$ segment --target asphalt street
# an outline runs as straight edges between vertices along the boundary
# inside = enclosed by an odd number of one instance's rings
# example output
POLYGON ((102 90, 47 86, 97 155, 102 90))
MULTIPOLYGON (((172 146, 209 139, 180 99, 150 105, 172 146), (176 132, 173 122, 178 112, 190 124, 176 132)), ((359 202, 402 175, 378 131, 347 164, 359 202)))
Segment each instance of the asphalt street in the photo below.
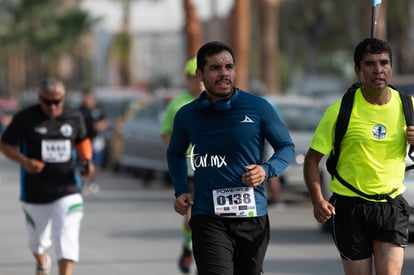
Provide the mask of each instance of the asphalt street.
MULTIPOLYGON (((85 214, 81 230, 81 259, 75 266, 74 275, 127 275, 131 274, 172 275, 180 274, 177 268, 177 259, 181 249, 181 228, 182 218, 172 210, 173 190, 158 179, 146 184, 138 179, 124 173, 115 174, 107 171, 102 171, 97 175, 101 190, 96 195, 85 195, 85 214)), ((298 275, 313 274, 323 275, 342 274, 342 270, 337 252, 332 243, 330 235, 321 231, 312 216, 312 208, 307 200, 296 200, 289 199, 286 203, 270 208, 271 230, 271 239, 264 265, 264 274, 275 275, 298 275)), ((0 234, 0 275, 19 275, 34 274, 34 261, 27 248, 24 219, 18 199, 19 191, 18 166, 0 156, 0 215, 1 219, 0 234)), ((412 244, 407 248, 403 275, 414 274, 414 245, 412 244)), ((55 261, 52 267, 52 274, 58 274, 55 261)), ((196 274, 194 266, 192 274, 196 274)), ((54 257, 52 248, 50 254, 54 257)))

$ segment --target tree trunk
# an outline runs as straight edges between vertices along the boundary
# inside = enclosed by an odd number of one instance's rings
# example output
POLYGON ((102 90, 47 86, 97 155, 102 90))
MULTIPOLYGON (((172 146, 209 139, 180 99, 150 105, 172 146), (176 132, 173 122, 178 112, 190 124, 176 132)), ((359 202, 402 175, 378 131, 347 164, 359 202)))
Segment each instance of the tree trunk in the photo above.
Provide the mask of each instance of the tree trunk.
POLYGON ((233 48, 236 61, 237 71, 237 80, 236 85, 241 89, 247 90, 249 86, 249 74, 248 67, 250 48, 250 4, 249 0, 238 0, 234 2, 232 33, 234 34, 233 39, 233 48))
POLYGON ((202 42, 202 36, 201 23, 195 8, 191 0, 184 0, 183 5, 184 3, 185 26, 185 34, 187 42, 187 60, 195 56, 196 56, 198 50, 201 46, 202 42))
POLYGON ((8 93, 14 98, 19 98, 21 95, 21 93, 24 89, 25 79, 26 81, 25 74, 25 64, 24 60, 21 55, 15 52, 11 51, 7 57, 7 70, 8 68, 7 77, 7 85, 8 93))
POLYGON ((279 85, 278 62, 278 55, 279 51, 278 40, 278 14, 279 0, 259 0, 259 14, 261 30, 261 43, 262 47, 261 52, 261 71, 260 73, 262 80, 265 84, 269 94, 279 94, 280 90, 279 85))

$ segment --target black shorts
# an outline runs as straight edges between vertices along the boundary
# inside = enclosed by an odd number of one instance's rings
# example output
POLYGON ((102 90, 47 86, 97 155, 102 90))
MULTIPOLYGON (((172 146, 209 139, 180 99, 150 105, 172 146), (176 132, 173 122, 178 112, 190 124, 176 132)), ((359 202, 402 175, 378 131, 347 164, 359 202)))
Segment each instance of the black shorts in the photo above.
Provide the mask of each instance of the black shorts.
POLYGON ((390 202, 372 202, 356 197, 348 197, 335 194, 329 200, 335 208, 336 215, 330 220, 332 227, 332 236, 338 250, 342 258, 348 260, 359 260, 371 257, 373 252, 373 241, 387 242, 394 243, 402 247, 406 247, 408 240, 408 222, 409 216, 408 205, 405 199, 400 195, 390 202))
POLYGON ((218 218, 210 216, 191 216, 190 225, 192 229, 193 253, 197 267, 198 275, 258 275, 262 273, 263 263, 269 240, 269 219, 267 214, 266 216, 251 218, 218 218))

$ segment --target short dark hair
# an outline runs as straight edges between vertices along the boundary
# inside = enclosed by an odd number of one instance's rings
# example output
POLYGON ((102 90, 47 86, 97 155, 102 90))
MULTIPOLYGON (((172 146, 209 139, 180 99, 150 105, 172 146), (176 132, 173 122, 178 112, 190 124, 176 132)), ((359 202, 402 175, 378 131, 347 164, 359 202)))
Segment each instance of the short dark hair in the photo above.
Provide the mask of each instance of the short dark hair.
POLYGON ((198 50, 197 55, 197 69, 203 71, 204 67, 205 66, 207 62, 206 58, 224 51, 226 51, 230 53, 233 59, 234 64, 235 60, 233 52, 230 46, 229 46, 222 42, 218 41, 213 41, 205 44, 198 50))
POLYGON ((391 66, 392 64, 392 50, 390 44, 385 41, 375 38, 366 38, 357 45, 354 52, 354 65, 359 68, 360 68, 360 63, 364 56, 369 53, 372 54, 379 54, 384 53, 384 52, 389 54, 390 62, 391 66))

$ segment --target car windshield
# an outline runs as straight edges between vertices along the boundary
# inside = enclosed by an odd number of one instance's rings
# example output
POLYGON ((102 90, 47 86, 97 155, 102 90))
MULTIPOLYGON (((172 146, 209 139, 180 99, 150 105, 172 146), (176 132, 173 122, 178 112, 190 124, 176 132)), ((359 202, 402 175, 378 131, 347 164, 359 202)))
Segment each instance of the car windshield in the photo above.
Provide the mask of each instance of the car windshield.
POLYGON ((125 99, 123 100, 98 100, 98 102, 102 107, 105 111, 106 116, 110 118, 115 118, 124 114, 125 110, 128 105, 129 101, 129 99, 125 99))
POLYGON ((323 114, 323 109, 318 106, 308 105, 310 106, 297 104, 279 104, 278 108, 282 118, 286 126, 289 130, 300 131, 314 131, 316 128, 323 114))
POLYGON ((134 120, 138 119, 143 120, 147 120, 160 121, 162 117, 162 114, 168 101, 159 99, 149 100, 150 101, 143 100, 135 101, 130 104, 129 109, 127 113, 127 118, 134 120))
POLYGON ((151 105, 153 104, 145 106, 144 106, 136 111, 134 114, 134 118, 141 119, 154 120, 158 120, 159 118, 160 111, 160 107, 156 105, 151 105))

